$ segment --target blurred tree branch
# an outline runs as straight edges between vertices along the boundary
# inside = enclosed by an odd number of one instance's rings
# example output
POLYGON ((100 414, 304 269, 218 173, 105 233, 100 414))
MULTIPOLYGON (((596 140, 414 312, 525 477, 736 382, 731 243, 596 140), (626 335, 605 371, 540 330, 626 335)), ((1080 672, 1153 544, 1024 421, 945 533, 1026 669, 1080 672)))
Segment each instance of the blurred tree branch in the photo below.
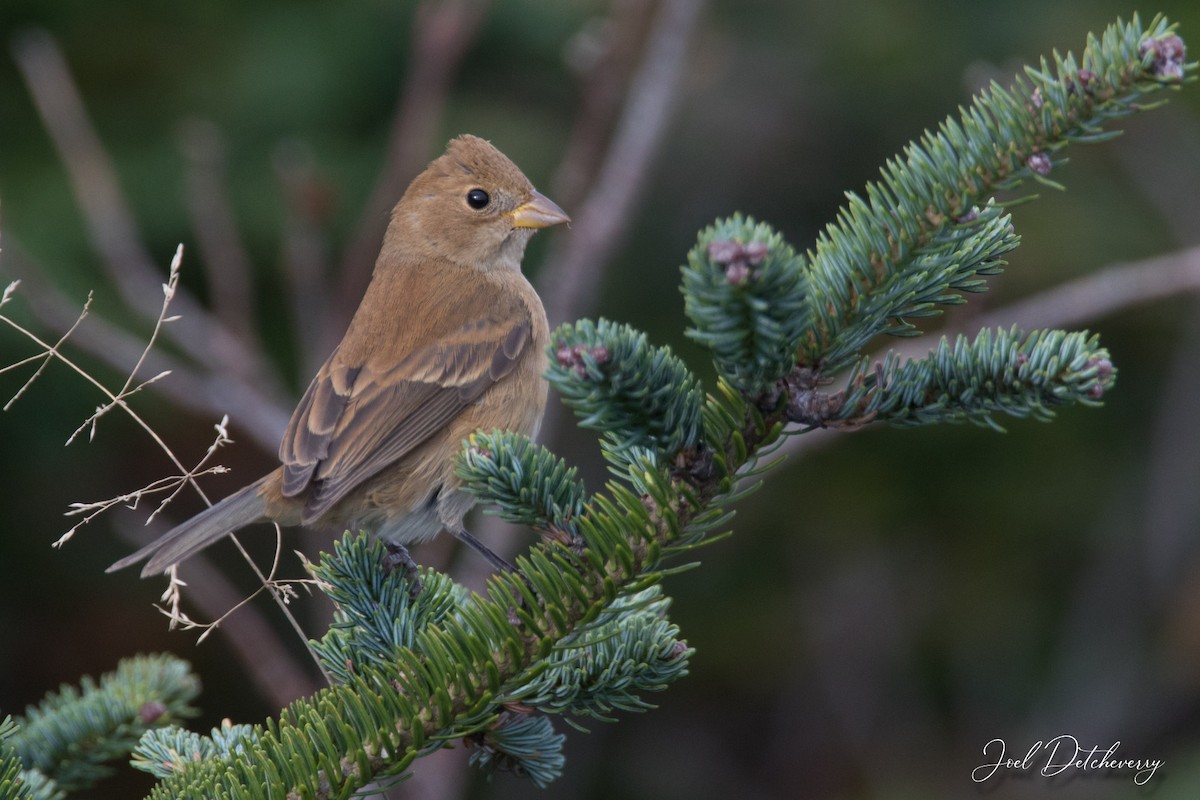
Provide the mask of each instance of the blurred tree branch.
POLYGON ((491 0, 423 0, 416 9, 414 31, 410 41, 409 65, 392 122, 383 167, 363 210, 355 233, 344 251, 337 274, 335 302, 322 322, 321 352, 325 353, 338 341, 360 301, 372 271, 390 212, 409 181, 426 162, 458 66, 474 41, 491 0))
POLYGON ((222 135, 216 125, 205 120, 189 119, 180 124, 178 134, 180 148, 186 160, 185 187, 184 198, 199 251, 199 262, 204 266, 212 314, 248 347, 259 353, 264 352, 258 326, 259 316, 254 300, 253 262, 239 234, 231 199, 228 195, 226 153, 222 135))
MULTIPOLYGON (((110 279, 127 305, 144 319, 153 321, 158 313, 162 273, 143 244, 138 227, 121 192, 115 170, 89 120, 62 53, 52 37, 44 31, 28 31, 15 40, 13 51, 19 69, 69 176, 92 243, 110 279)), ((172 331, 171 341, 212 372, 224 372, 247 384, 251 394, 262 395, 262 402, 278 404, 286 393, 271 362, 231 332, 190 295, 181 291, 176 300, 181 319, 172 331)))
MULTIPOLYGON (((597 295, 607 263, 624 240, 633 221, 633 213, 648 182, 654 158, 662 144, 679 95, 678 89, 692 32, 703 7, 701 0, 663 0, 653 21, 638 72, 634 75, 612 140, 589 193, 574 213, 573 235, 556 239, 547 260, 552 266, 538 286, 552 325, 581 316, 597 295)), ((581 143, 573 152, 586 152, 589 148, 581 143)), ((543 424, 548 429, 555 427, 552 417, 543 424)), ((577 129, 579 138, 591 134, 577 129)), ((561 180, 570 181, 567 172, 561 180)))

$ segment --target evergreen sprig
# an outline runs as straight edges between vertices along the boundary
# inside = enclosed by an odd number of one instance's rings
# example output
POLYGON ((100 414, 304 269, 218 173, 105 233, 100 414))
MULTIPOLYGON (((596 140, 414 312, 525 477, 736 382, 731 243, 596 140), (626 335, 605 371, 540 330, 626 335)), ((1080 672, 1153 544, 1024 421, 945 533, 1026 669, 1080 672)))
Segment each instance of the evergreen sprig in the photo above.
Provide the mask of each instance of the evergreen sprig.
POLYGON ((695 445, 700 438, 703 395, 699 381, 669 347, 650 346, 646 335, 626 325, 602 319, 594 323, 587 319, 559 327, 550 337, 551 363, 546 377, 580 418, 581 427, 599 430, 617 453, 636 447, 651 448, 670 455, 695 445))
POLYGON ((0 800, 65 800, 67 793, 57 787, 55 783, 39 771, 22 769, 20 760, 10 748, 6 751, 0 746, 0 800))
POLYGON ((1054 408, 1072 404, 1097 405, 1116 380, 1116 371, 1106 350, 1100 347, 1096 335, 1058 331, 1035 331, 1025 335, 1015 329, 982 330, 973 341, 959 335, 952 346, 944 336, 927 359, 903 362, 893 354, 873 366, 864 358, 853 370, 848 384, 852 387, 837 418, 872 418, 904 426, 967 421, 1002 430, 992 416, 996 413, 1047 420, 1052 417, 1054 408))
POLYGON ((65 800, 67 793, 60 789, 48 778, 36 770, 21 770, 15 755, 0 761, 0 800, 65 800), (10 778, 5 776, 16 776, 10 778))
MULTIPOLYGON (((935 132, 928 132, 883 167, 880 180, 867 184, 865 198, 854 194, 806 255, 810 270, 807 298, 812 325, 801 342, 799 364, 805 368, 832 370, 856 354, 845 343, 846 330, 861 322, 860 301, 862 297, 893 291, 895 277, 918 267, 917 259, 939 245, 940 232, 970 216, 972 208, 997 191, 1012 189, 1031 177, 1045 185, 1058 186, 1047 177, 1056 165, 1054 155, 1069 143, 1099 141, 1107 137, 1102 125, 1147 107, 1143 97, 1160 89, 1177 87, 1186 72, 1183 43, 1163 16, 1156 17, 1145 30, 1136 14, 1128 23, 1118 20, 1100 39, 1090 35, 1080 64, 1072 55, 1053 55, 1053 67, 1043 58, 1039 69, 1028 68, 1009 90, 994 82, 955 118, 946 119, 935 132)), ((978 247, 972 236, 964 242, 970 250, 978 247)), ((943 251, 952 261, 967 262, 943 251)), ((884 305, 902 305, 889 299, 884 305)))
POLYGON ((219 728, 215 728, 206 736, 174 727, 152 729, 143 734, 133 752, 132 766, 161 779, 169 776, 191 763, 206 759, 232 756, 244 752, 244 741, 254 734, 250 725, 235 725, 226 719, 219 728))
POLYGON ((805 261, 769 226, 738 214, 702 230, 683 267, 681 288, 685 299, 685 310, 693 326, 686 334, 711 349, 718 372, 740 390, 752 395, 760 394, 792 369, 799 340, 810 323, 806 302, 805 261))
POLYGON ((645 693, 663 691, 671 683, 687 674, 688 660, 693 651, 679 638, 679 629, 665 616, 671 600, 663 595, 660 585, 654 585, 644 591, 617 598, 604 613, 608 618, 602 623, 586 627, 567 637, 549 658, 546 669, 504 702, 518 702, 549 713, 565 713, 615 722, 611 714, 615 710, 634 712, 654 708, 642 697, 645 693))
POLYGON ((29 800, 64 800, 68 797, 68 793, 57 785, 54 781, 36 769, 25 770, 21 773, 24 787, 28 792, 29 800))
POLYGON ((22 762, 13 749, 6 741, 16 732, 16 726, 11 717, 6 716, 0 722, 0 800, 29 800, 32 796, 30 789, 22 774, 23 766, 22 762))
POLYGON ((402 572, 380 569, 384 554, 381 544, 369 545, 360 540, 339 540, 335 545, 335 557, 310 565, 310 571, 337 608, 331 628, 323 638, 310 644, 329 673, 344 682, 365 663, 385 665, 393 662, 399 650, 413 648, 417 632, 444 619, 466 597, 466 591, 445 576, 428 570, 421 575, 421 591, 413 598, 411 584, 405 580, 402 572))
MULTIPOLYGON (((992 201, 982 209, 972 209, 964 217, 933 230, 928 241, 912 251, 903 269, 894 270, 873 289, 865 285, 846 286, 835 281, 828 283, 829 274, 813 270, 814 293, 826 297, 848 290, 852 296, 839 296, 838 305, 853 309, 853 319, 845 321, 838 338, 824 354, 821 371, 832 374, 860 353, 877 335, 914 336, 922 334, 909 320, 942 314, 941 306, 965 303, 960 292, 984 292, 988 284, 981 278, 1001 274, 1005 262, 1002 257, 1016 248, 1019 242, 1008 215, 992 201)), ((854 196, 852 203, 857 211, 862 209, 861 200, 854 196)))
POLYGON ((511 771, 528 778, 537 788, 543 788, 560 775, 565 764, 565 758, 562 752, 566 737, 555 731, 552 723, 547 717, 505 712, 498 723, 475 736, 475 748, 469 762, 490 776, 497 771, 511 771))
POLYGON ((17 725, 11 717, 7 716, 0 720, 0 800, 64 800, 66 793, 57 787, 55 783, 37 769, 25 769, 21 760, 14 748, 6 741, 17 733, 17 725))
POLYGON ((545 448, 531 442, 527 437, 504 431, 480 432, 473 434, 466 442, 455 473, 466 481, 466 490, 496 506, 498 515, 510 522, 557 535, 573 536, 576 532, 574 520, 582 514, 587 492, 575 469, 545 448))
POLYGON ((130 752, 145 730, 192 716, 196 711, 189 705, 199 692, 199 682, 186 662, 169 655, 148 655, 122 660, 115 671, 104 675, 97 682, 88 677, 81 679, 80 687, 64 686, 56 693, 51 693, 37 706, 28 708, 10 742, 26 767, 40 771, 64 790, 84 788, 111 773, 112 769, 107 763, 130 752))

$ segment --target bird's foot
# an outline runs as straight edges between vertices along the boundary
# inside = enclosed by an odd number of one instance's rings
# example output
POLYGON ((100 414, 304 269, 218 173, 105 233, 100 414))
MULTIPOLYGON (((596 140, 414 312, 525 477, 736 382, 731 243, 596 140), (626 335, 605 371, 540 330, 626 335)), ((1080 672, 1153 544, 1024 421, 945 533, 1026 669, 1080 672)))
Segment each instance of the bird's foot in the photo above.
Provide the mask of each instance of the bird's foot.
POLYGON ((410 599, 415 599, 420 592, 422 587, 420 579, 418 566, 403 545, 387 542, 385 545, 387 553, 382 563, 385 571, 389 574, 398 569, 404 569, 404 577, 410 586, 410 599))
MULTIPOLYGON (((499 572, 512 574, 521 580, 529 590, 529 594, 536 597, 537 592, 529 579, 518 570, 516 566, 497 554, 460 526, 448 526, 447 531, 479 553, 499 572)), ((514 589, 513 593, 514 601, 520 606, 527 607, 526 596, 518 590, 514 589)), ((515 620, 515 611, 510 609, 510 621, 515 620)))
POLYGON ((460 525, 456 526, 448 525, 447 529, 453 536, 479 553, 498 571, 518 573, 517 567, 490 549, 460 525))

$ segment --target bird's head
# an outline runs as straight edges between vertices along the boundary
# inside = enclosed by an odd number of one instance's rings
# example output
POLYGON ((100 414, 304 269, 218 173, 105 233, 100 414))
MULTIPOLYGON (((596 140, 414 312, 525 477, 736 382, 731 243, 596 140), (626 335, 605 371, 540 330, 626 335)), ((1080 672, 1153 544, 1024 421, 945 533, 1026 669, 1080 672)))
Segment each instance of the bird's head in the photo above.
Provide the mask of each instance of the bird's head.
POLYGON ((394 209, 383 252, 400 241, 420 252, 394 254, 400 258, 443 259, 480 269, 519 269, 526 245, 536 230, 571 220, 561 208, 538 191, 515 164, 486 140, 468 134, 452 139, 445 152, 416 177, 394 209))

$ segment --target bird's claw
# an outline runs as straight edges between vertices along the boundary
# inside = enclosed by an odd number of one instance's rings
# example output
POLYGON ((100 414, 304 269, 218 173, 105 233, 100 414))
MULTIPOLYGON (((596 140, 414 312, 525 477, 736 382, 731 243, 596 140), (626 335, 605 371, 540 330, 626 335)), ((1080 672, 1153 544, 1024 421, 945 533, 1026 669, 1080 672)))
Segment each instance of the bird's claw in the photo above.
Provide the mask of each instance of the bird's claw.
POLYGON ((400 568, 404 569, 404 578, 410 585, 409 593, 411 599, 415 600, 422 588, 418 566, 403 545, 391 543, 385 543, 387 553, 382 563, 385 572, 389 574, 400 568))

